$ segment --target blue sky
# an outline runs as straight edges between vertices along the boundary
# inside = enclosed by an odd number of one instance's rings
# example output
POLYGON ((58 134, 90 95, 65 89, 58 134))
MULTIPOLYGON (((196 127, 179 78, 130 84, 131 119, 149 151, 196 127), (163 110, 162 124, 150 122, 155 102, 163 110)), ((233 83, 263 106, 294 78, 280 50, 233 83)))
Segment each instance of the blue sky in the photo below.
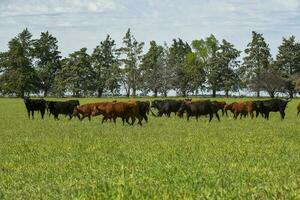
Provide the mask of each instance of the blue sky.
POLYGON ((300 0, 187 0, 183 1, 177 0, 25 0, 0 0, 0 51, 6 50, 8 41, 27 26, 36 39, 41 32, 47 30, 58 38, 60 50, 64 56, 83 47, 87 47, 91 51, 109 33, 119 46, 126 31, 130 27, 136 38, 147 43, 151 40, 155 40, 162 45, 165 40, 169 44, 173 38, 181 38, 189 42, 205 37, 212 33, 220 40, 225 39, 233 43, 240 51, 244 49, 251 38, 251 31, 254 30, 263 33, 274 55, 283 38, 295 34, 297 41, 300 36, 300 0))

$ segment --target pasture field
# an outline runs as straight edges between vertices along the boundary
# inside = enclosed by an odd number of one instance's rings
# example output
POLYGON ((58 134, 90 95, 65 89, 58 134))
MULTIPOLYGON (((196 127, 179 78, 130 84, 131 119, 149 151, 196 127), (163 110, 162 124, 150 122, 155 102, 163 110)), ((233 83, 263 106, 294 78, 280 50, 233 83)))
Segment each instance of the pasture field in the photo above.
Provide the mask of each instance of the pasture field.
MULTIPOLYGON (((278 113, 272 113, 269 122, 261 118, 236 120, 231 117, 221 117, 221 123, 214 118, 210 124, 207 118, 203 117, 197 122, 194 117, 188 122, 175 116, 158 118, 150 116, 149 122, 141 127, 135 123, 134 127, 127 125, 123 126, 119 118, 115 124, 108 122, 101 125, 99 115, 90 122, 86 119, 81 122, 77 119, 69 120, 62 115, 60 121, 54 121, 53 117, 45 116, 44 120, 40 120, 40 115, 36 113, 35 120, 29 120, 22 99, 0 98, 0 199, 137 199, 300 199, 300 119, 296 115, 296 106, 300 100, 294 100, 289 103, 286 112, 286 119, 281 121, 278 113)), ((89 102, 105 101, 108 99, 80 99, 81 104, 89 102)), ((229 102, 246 99, 224 99, 229 102)))

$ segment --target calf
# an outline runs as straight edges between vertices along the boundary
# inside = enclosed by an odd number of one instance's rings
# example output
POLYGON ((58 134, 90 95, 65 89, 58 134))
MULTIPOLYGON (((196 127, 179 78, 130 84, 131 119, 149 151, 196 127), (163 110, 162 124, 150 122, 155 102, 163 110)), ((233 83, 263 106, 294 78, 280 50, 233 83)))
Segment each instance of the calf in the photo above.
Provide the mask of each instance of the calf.
POLYGON ((41 117, 43 120, 46 108, 46 101, 43 99, 31 99, 27 97, 25 97, 24 100, 25 105, 27 110, 29 120, 30 118, 30 111, 31 113, 32 119, 34 119, 34 111, 39 111, 41 113, 41 117))

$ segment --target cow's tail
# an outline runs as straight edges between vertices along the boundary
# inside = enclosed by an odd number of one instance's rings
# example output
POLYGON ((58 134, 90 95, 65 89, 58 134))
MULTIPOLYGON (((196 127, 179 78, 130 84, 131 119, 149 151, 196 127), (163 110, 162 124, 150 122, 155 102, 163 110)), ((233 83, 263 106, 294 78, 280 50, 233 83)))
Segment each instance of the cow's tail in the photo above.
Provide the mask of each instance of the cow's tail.
POLYGON ((157 117, 157 115, 153 112, 151 108, 150 109, 150 110, 153 116, 157 117))

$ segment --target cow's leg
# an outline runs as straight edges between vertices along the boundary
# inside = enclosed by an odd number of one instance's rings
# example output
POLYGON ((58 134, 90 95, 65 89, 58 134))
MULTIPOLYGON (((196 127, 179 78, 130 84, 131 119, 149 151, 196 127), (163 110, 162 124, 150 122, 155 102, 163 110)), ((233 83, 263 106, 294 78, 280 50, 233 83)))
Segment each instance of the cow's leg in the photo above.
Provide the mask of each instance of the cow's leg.
POLYGON ((131 125, 134 125, 136 118, 133 116, 131 117, 132 121, 131 125))
POLYGON ((30 120, 30 110, 27 110, 28 117, 30 120))
POLYGON ((34 111, 33 110, 31 111, 32 119, 34 119, 34 111))
POLYGON ((41 112, 41 118, 44 119, 45 110, 43 109, 39 112, 41 112))
POLYGON ((269 120, 269 112, 266 112, 265 115, 265 119, 269 120))
POLYGON ((250 112, 251 119, 255 118, 254 117, 253 111, 250 112))
POLYGON ((285 113, 284 110, 280 110, 281 119, 282 121, 285 117, 285 113))
POLYGON ((91 120, 91 115, 88 115, 88 118, 90 122, 91 120))
POLYGON ((239 114, 239 112, 238 114, 235 110, 234 115, 234 119, 238 119, 237 118, 239 114))
POLYGON ((209 113, 209 121, 210 123, 213 117, 213 113, 209 113))
POLYGON ((86 118, 87 117, 84 113, 83 115, 80 119, 81 122, 84 118, 86 118))
POLYGON ((146 123, 148 122, 148 118, 146 113, 143 118, 145 119, 146 123))
POLYGON ((298 117, 300 112, 300 111, 298 111, 297 114, 298 117))
POLYGON ((218 113, 216 111, 216 116, 218 120, 219 122, 220 120, 220 118, 218 113))
POLYGON ((104 122, 107 118, 105 115, 102 119, 102 125, 104 122))
POLYGON ((196 121, 198 121, 198 115, 196 115, 196 121))
POLYGON ((187 121, 189 121, 189 117, 190 117, 189 113, 187 113, 187 121))

